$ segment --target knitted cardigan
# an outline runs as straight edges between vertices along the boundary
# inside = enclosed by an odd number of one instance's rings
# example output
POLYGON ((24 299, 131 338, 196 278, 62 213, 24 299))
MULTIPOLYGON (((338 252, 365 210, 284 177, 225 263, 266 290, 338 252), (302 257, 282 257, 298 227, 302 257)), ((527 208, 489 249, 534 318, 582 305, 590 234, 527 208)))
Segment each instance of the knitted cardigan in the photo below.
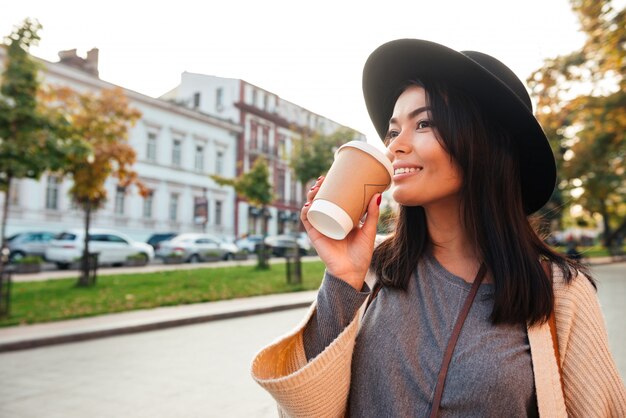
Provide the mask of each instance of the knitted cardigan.
MULTIPOLYGON (((570 284, 566 284, 560 271, 555 269, 553 273, 556 325, 562 374, 563 386, 561 391, 559 371, 548 323, 528 327, 528 331, 539 415, 541 418, 552 417, 626 417, 626 392, 608 348, 608 340, 600 307, 593 287, 586 277, 579 275, 570 284)), ((313 303, 304 319, 297 328, 261 350, 253 359, 251 372, 253 379, 271 394, 278 403, 279 417, 345 417, 350 386, 351 364, 352 353, 364 310, 363 305, 351 322, 327 348, 308 363, 303 344, 303 330, 316 308, 317 303, 313 303)), ((369 273, 367 282, 375 278, 369 273)))

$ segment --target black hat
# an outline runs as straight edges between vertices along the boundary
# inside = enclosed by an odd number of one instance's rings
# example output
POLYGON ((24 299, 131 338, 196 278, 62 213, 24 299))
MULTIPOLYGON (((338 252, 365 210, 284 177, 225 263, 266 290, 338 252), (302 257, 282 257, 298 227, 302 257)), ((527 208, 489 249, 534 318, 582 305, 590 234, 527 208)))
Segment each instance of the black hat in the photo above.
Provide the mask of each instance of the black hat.
POLYGON ((411 80, 428 79, 443 80, 464 91, 477 100, 481 107, 494 115, 502 126, 509 131, 519 147, 521 187, 525 213, 530 214, 538 210, 549 200, 556 184, 556 166, 553 154, 546 136, 532 112, 532 103, 524 85, 512 71, 498 60, 486 54, 473 51, 456 51, 436 43, 414 39, 402 39, 389 42, 377 48, 366 61, 363 72, 363 89, 366 107, 379 136, 384 139, 400 88, 411 80))

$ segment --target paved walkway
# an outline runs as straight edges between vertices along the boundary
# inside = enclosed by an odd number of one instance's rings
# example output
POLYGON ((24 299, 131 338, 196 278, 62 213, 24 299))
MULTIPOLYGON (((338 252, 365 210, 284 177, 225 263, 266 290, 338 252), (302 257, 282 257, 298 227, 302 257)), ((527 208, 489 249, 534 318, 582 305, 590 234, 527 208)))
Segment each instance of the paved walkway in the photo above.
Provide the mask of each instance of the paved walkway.
MULTIPOLYGON (((253 297, 229 300, 132 311, 78 319, 31 325, 0 328, 0 352, 4 352, 92 339, 116 335, 127 334, 223 319, 309 306, 315 298, 317 291, 300 292, 253 297)), ((201 268, 206 266, 201 263, 192 265, 160 266, 162 270, 174 268, 201 268)), ((594 265, 611 263, 611 258, 593 258, 594 265)), ((105 269, 115 272, 110 274, 122 274, 123 269, 105 269)), ((318 257, 307 257, 307 260, 314 260, 318 257)), ((142 269, 153 268, 158 266, 147 266, 142 269)), ((282 262, 279 258, 272 262, 282 262)), ((132 272, 137 273, 136 267, 132 272)))
POLYGON ((10 351, 85 340, 110 336, 167 328, 216 320, 304 307, 309 306, 315 298, 317 291, 298 292, 245 298, 229 300, 132 311, 78 319, 23 326, 0 328, 0 352, 10 351))

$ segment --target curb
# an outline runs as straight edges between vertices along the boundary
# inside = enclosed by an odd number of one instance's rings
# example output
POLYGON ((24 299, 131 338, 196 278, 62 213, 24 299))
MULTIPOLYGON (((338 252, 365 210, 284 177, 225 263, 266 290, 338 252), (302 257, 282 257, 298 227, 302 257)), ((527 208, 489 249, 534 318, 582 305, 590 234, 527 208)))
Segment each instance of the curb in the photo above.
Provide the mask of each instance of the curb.
POLYGON ((0 353, 36 348, 54 345, 85 341, 114 336, 125 335, 149 331, 159 330, 181 326, 197 324, 220 320, 229 319, 307 307, 311 305, 312 301, 289 303, 274 306, 253 308, 229 312, 222 312, 171 320, 164 320, 137 325, 121 326, 95 331, 79 331, 61 335, 26 338, 22 340, 7 342, 0 342, 0 353))

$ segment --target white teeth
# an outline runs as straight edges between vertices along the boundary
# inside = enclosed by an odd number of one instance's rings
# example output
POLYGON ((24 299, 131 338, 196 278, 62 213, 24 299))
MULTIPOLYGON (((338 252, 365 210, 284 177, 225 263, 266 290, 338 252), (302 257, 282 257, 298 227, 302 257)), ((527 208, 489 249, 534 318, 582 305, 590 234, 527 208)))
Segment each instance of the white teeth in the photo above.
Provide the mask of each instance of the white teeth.
POLYGON ((395 169, 394 174, 397 174, 412 173, 421 169, 417 168, 397 168, 399 169, 395 169))

